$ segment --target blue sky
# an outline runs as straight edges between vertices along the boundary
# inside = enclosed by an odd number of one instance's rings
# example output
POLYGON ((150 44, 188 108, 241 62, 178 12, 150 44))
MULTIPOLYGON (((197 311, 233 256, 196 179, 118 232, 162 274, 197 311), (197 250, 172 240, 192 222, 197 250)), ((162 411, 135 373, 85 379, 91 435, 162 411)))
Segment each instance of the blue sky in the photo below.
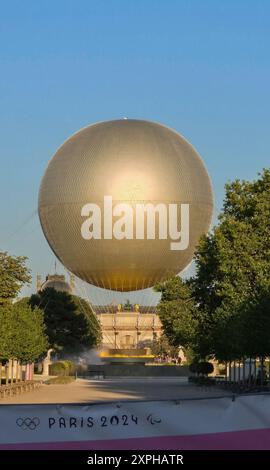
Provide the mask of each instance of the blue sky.
POLYGON ((124 117, 154 120, 174 128, 190 141, 203 157, 213 182, 216 200, 216 212, 221 208, 225 182, 237 178, 252 178, 264 167, 269 166, 270 128, 270 2, 249 0, 220 1, 214 0, 48 0, 44 2, 31 0, 6 2, 0 0, 0 212, 0 249, 28 256, 33 275, 37 273, 44 275, 53 269, 54 259, 41 232, 36 212, 39 183, 48 161, 60 144, 71 134, 80 128, 97 121, 124 117))

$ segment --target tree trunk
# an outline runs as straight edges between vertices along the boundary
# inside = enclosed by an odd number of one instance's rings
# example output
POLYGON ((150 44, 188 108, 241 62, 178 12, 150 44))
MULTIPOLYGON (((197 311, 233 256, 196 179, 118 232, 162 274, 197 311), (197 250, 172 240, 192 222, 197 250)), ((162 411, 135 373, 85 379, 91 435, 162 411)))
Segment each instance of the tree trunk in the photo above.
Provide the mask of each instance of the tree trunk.
POLYGON ((2 384, 2 361, 0 361, 0 388, 2 384))
POLYGON ((11 375, 11 361, 9 360, 6 367, 6 385, 10 383, 9 382, 11 375))
POLYGON ((246 380, 245 367, 246 364, 245 359, 245 358, 242 359, 243 363, 243 371, 242 378, 244 386, 247 384, 245 384, 246 380))
POLYGON ((232 373, 231 368, 231 361, 229 361, 229 383, 231 383, 231 371, 232 373))
POLYGON ((270 388, 270 357, 267 359, 269 360, 268 367, 268 380, 269 390, 270 388))
POLYGON ((16 383, 18 383, 19 377, 19 362, 20 361, 16 360, 16 383))
POLYGON ((8 363, 6 363, 4 367, 5 371, 5 385, 7 385, 8 381, 8 363))
POLYGON ((240 371, 241 363, 239 359, 238 364, 238 385, 240 385, 240 381, 241 377, 240 371))
POLYGON ((263 370, 264 363, 264 359, 262 356, 260 359, 261 370, 260 373, 260 384, 261 388, 263 387, 264 377, 264 368, 263 370))
POLYGON ((233 365, 234 369, 233 374, 233 380, 235 384, 236 381, 236 361, 233 361, 233 365))
POLYGON ((30 363, 30 380, 33 380, 34 378, 34 363, 30 363))
POLYGON ((252 360, 250 356, 249 361, 249 369, 248 382, 249 388, 251 387, 251 383, 252 367, 252 360))
POLYGON ((26 364, 25 379, 26 381, 29 380, 29 363, 26 364))
POLYGON ((11 362, 10 372, 11 370, 11 385, 13 384, 13 380, 14 366, 14 362, 12 358, 10 362, 11 362))

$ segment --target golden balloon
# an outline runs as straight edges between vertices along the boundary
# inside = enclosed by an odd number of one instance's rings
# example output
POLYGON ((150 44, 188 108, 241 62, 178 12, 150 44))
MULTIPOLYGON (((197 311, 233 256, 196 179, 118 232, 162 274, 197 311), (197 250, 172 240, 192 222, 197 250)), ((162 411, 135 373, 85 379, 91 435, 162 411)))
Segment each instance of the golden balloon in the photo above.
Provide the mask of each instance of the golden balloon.
POLYGON ((203 162, 192 146, 176 132, 162 125, 148 121, 124 119, 94 124, 81 130, 71 137, 59 148, 49 164, 42 181, 39 194, 39 216, 44 234, 53 251, 66 268, 80 278, 96 286, 121 291, 130 291, 151 287, 157 282, 182 271, 191 261, 200 236, 208 231, 213 209, 213 198, 210 180, 203 162))

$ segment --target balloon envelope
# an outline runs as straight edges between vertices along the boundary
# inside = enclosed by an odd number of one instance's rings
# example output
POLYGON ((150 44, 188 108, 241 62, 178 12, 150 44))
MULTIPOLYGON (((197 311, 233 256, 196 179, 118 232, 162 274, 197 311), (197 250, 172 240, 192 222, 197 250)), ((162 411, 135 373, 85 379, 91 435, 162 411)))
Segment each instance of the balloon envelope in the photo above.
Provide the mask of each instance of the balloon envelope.
POLYGON ((39 215, 43 231, 50 246, 61 262, 75 275, 91 284, 105 288, 122 291, 130 291, 150 287, 169 276, 180 272, 190 263, 200 236, 208 231, 213 209, 213 198, 210 180, 202 160, 194 149, 184 138, 174 131, 162 125, 147 121, 123 119, 95 124, 81 130, 67 140, 58 150, 50 162, 42 180, 39 195, 39 215), (169 217, 169 205, 177 206, 178 228, 184 206, 189 208, 189 222, 188 247, 182 250, 173 250, 169 229, 169 222, 158 209, 157 204, 165 205, 168 211, 165 217, 169 217), (144 219, 143 237, 136 218, 136 211, 139 204, 143 205, 152 204, 156 217, 154 221, 155 238, 146 233, 148 221, 144 219), (100 227, 90 225, 91 203, 100 208, 100 227), (123 237, 114 229, 124 213, 126 225, 122 221, 123 237), (104 206, 104 196, 111 204, 111 208, 104 206), (130 206, 133 210, 134 218, 129 220, 132 216, 128 211, 130 206), (106 237, 106 233, 113 233, 111 238, 106 237))

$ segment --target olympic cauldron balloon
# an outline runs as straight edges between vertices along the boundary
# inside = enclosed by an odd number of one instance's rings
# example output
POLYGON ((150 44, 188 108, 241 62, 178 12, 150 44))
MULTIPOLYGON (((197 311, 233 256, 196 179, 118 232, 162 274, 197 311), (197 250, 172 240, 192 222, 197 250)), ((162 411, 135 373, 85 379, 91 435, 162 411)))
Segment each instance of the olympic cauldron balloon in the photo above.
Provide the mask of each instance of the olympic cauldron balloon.
POLYGON ((171 275, 181 272, 191 261, 200 236, 208 231, 213 209, 213 198, 210 180, 202 160, 192 146, 175 131, 157 123, 139 120, 123 119, 94 124, 81 130, 67 140, 58 150, 50 162, 42 180, 39 195, 39 215, 43 231, 50 246, 61 262, 75 275, 93 285, 120 291, 130 291, 149 287, 171 275))

